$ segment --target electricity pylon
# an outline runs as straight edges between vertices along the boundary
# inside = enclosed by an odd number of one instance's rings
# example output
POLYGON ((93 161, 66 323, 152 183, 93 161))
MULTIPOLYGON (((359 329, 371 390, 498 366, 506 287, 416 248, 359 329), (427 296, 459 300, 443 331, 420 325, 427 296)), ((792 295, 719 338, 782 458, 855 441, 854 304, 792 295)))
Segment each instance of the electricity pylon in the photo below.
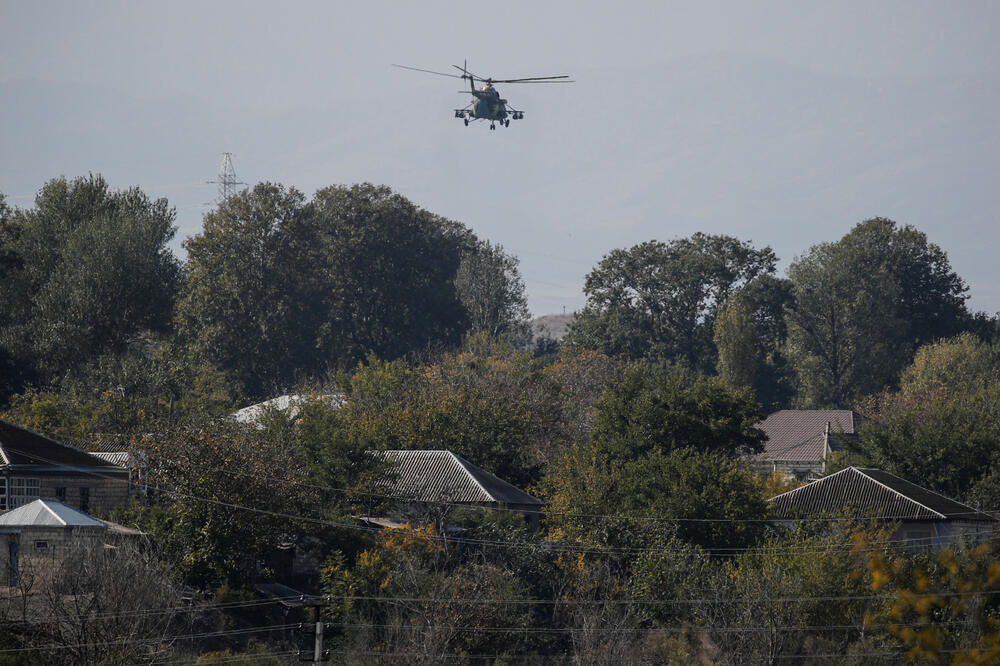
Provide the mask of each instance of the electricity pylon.
POLYGON ((236 193, 238 185, 246 185, 246 183, 237 180, 231 157, 232 153, 226 152, 223 155, 223 159, 218 178, 216 181, 206 181, 207 184, 218 184, 218 197, 214 203, 220 204, 229 199, 232 195, 236 193))

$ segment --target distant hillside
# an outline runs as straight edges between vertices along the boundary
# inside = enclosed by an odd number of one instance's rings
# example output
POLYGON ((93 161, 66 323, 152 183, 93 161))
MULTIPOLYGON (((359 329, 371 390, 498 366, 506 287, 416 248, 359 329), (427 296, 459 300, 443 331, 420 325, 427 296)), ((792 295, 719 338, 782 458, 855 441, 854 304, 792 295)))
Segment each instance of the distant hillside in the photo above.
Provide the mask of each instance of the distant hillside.
POLYGON ((532 332, 535 339, 545 336, 552 338, 556 340, 561 340, 568 330, 569 325, 574 319, 574 314, 556 314, 544 315, 536 318, 531 321, 532 332))

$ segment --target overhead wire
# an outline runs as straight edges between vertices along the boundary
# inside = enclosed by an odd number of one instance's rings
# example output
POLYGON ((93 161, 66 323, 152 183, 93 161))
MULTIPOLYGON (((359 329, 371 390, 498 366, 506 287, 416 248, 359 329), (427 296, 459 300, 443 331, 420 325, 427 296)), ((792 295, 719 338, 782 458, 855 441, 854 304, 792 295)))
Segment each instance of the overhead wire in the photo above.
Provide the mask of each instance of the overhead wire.
MULTIPOLYGON (((423 538, 444 543, 512 548, 546 549, 551 552, 564 552, 588 554, 621 555, 639 555, 645 553, 685 552, 684 548, 591 546, 551 542, 542 543, 519 540, 494 540, 469 537, 458 537, 441 534, 418 533, 423 538)), ((167 495, 290 520, 375 534, 384 532, 383 528, 365 526, 345 521, 338 521, 253 507, 211 498, 202 497, 172 489, 151 486, 148 488, 167 495)), ((843 547, 844 552, 875 552, 885 549, 886 545, 920 545, 927 542, 927 536, 913 538, 891 539, 878 543, 867 549, 859 549, 848 544, 843 547)), ((741 547, 709 547, 700 549, 709 554, 734 555, 755 549, 759 546, 741 547)), ((818 546, 814 548, 788 548, 781 551, 791 553, 807 553, 830 552, 830 547, 818 546)), ((32 456, 44 462, 56 463, 38 455, 8 446, 9 450, 32 456)), ((93 477, 109 479, 115 478, 95 471, 83 471, 93 477)), ((989 537, 989 541, 1000 541, 1000 533, 995 533, 989 537)), ((742 522, 738 519, 724 519, 728 522, 742 522)), ((202 466, 206 471, 223 472, 202 466)), ((411 532, 417 534, 416 530, 409 528, 411 532)), ((607 518, 620 518, 614 515, 607 518)))

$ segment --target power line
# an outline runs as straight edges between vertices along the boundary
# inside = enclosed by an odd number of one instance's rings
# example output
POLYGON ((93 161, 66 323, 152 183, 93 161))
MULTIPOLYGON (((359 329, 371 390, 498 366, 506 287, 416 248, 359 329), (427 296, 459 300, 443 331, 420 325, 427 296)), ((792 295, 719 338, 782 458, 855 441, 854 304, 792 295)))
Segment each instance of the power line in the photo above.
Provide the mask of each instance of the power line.
MULTIPOLYGON (((410 527, 410 532, 426 539, 448 543, 515 548, 543 548, 551 552, 563 552, 604 555, 636 555, 646 553, 662 553, 687 552, 681 548, 650 548, 586 546, 570 545, 551 541, 543 543, 520 540, 496 540, 449 536, 445 534, 419 534, 410 527)), ((338 521, 252 507, 216 499, 202 497, 179 491, 150 485, 149 489, 167 495, 290 520, 373 533, 383 533, 383 528, 362 526, 346 521, 338 521)), ((850 545, 845 545, 842 550, 856 553, 881 551, 890 545, 921 545, 927 542, 927 536, 918 538, 890 539, 875 544, 869 549, 858 549, 850 545)), ((760 546, 741 547, 709 547, 700 549, 708 554, 732 555, 756 549, 760 546)), ((830 548, 818 546, 814 548, 783 548, 780 553, 815 553, 832 552, 830 548)), ((12 451, 30 455, 43 462, 55 463, 43 457, 11 447, 7 447, 12 451)), ((98 472, 85 471, 84 473, 96 478, 112 479, 109 475, 98 472)), ((1000 535, 996 532, 989 537, 989 541, 1000 541, 1000 535)), ((207 471, 222 471, 202 466, 195 466, 207 471)))

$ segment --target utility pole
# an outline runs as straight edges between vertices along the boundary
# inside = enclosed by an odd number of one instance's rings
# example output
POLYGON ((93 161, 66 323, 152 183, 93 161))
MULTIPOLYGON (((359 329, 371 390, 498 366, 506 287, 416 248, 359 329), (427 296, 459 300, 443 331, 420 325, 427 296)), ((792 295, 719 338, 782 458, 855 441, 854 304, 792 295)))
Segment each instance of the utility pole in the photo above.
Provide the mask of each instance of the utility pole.
MULTIPOLYGON (((300 648, 298 655, 300 661, 307 662, 311 662, 314 666, 318 666, 328 660, 329 656, 324 649, 324 623, 322 619, 321 611, 323 606, 322 598, 315 598, 308 605, 313 609, 314 617, 314 634, 313 638, 314 642, 311 659, 310 653, 307 647, 300 648)), ((307 638, 308 623, 304 622, 300 625, 300 631, 303 631, 303 639, 307 638)))
POLYGON ((313 662, 314 666, 320 666, 323 662, 323 623, 319 612, 319 608, 317 605, 316 610, 317 619, 315 629, 315 641, 313 662))
POLYGON ((207 184, 218 184, 218 197, 214 203, 219 204, 223 203, 236 193, 238 185, 246 185, 247 183, 238 180, 232 163, 232 154, 225 151, 217 180, 213 181, 206 181, 207 184))

